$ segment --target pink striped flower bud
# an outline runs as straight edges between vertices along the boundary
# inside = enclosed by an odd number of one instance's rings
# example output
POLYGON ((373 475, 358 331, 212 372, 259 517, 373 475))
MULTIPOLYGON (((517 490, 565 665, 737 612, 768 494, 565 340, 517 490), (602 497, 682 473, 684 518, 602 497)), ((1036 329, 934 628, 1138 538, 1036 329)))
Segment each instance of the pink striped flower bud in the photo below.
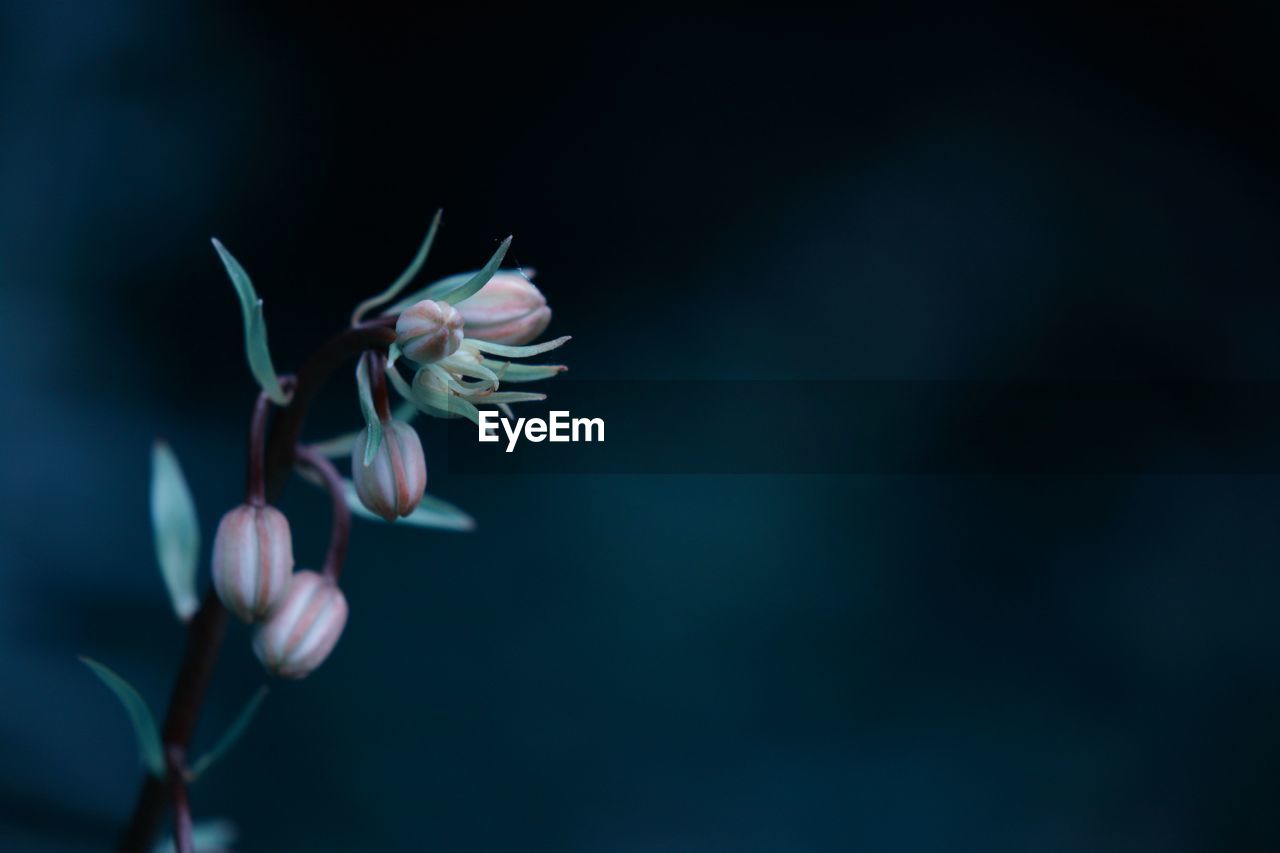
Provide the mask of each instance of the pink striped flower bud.
POLYGON ((257 506, 245 504, 226 512, 219 525, 212 550, 212 570, 213 582, 220 599, 227 609, 246 622, 266 616, 280 603, 288 589, 294 561, 289 523, 283 513, 269 505, 257 506))
POLYGON ((294 574, 285 599, 271 616, 258 630, 254 640, 254 652, 268 670, 283 678, 302 678, 314 671, 328 656, 336 644, 346 624, 348 607, 345 597, 333 579, 309 570, 300 570, 294 574))
POLYGON ((424 364, 434 363, 456 352, 461 344, 464 336, 462 315, 451 305, 424 299, 403 311, 397 320, 396 329, 398 343, 403 354, 414 361, 424 364))
POLYGON ((408 424, 393 420, 382 422, 383 438, 373 459, 367 467, 363 463, 367 434, 367 426, 358 436, 352 452, 352 476, 357 494, 362 504, 371 512, 389 521, 411 514, 423 497, 427 476, 424 453, 417 432, 408 424))
POLYGON ((551 318, 551 311, 544 296, 534 284, 521 274, 500 271, 479 292, 459 303, 458 308, 465 322, 467 337, 479 340, 508 345, 523 345, 533 340, 545 330, 551 318))

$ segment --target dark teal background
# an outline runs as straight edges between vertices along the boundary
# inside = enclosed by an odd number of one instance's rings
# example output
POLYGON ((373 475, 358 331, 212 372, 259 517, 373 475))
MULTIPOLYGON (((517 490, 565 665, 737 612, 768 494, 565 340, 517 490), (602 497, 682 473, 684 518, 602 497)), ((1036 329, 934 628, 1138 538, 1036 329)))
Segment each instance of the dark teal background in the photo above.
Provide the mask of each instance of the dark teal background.
MULTIPOLYGON (((1266 5, 1162 4, 1143 10, 1046 6, 1035 12, 955 11, 950 5, 651 16, 480 7, 465 15, 413 5, 0 3, 0 337, 5 401, 0 559, 0 849, 24 851, 104 850, 127 816, 140 775, 124 713, 74 657, 89 653, 126 675, 159 711, 183 640, 154 566, 147 515, 148 450, 155 434, 169 438, 192 481, 207 545, 219 515, 241 497, 244 424, 253 398, 234 295, 207 240, 215 234, 244 262, 264 299, 276 365, 290 370, 406 264, 437 205, 447 212, 429 274, 474 268, 511 232, 515 262, 537 267, 573 377, 595 380, 1268 380, 1280 378, 1278 14, 1266 5)), ((344 581, 351 621, 333 656, 310 680, 276 686, 242 744, 191 792, 196 816, 235 819, 243 850, 1178 851, 1277 849, 1275 779, 1280 766, 1280 638, 1276 630, 1279 486, 1274 475, 1166 476, 1162 447, 1141 447, 1122 476, 765 475, 812 448, 759 440, 749 420, 721 437, 762 462, 738 475, 469 475, 445 471, 443 423, 425 424, 433 493, 473 512, 480 528, 469 536, 357 524, 344 581)), ((263 679, 244 628, 232 628, 197 741, 208 745, 263 679)), ((328 538, 324 498, 298 483, 285 496, 300 565, 315 566, 328 538)), ((359 424, 353 390, 336 384, 310 427, 315 438, 359 424)), ((680 415, 651 440, 689 454, 680 415)), ((1188 407, 1188 430, 1217 415, 1188 407)), ((1238 463, 1229 441, 1203 449, 1238 463)))

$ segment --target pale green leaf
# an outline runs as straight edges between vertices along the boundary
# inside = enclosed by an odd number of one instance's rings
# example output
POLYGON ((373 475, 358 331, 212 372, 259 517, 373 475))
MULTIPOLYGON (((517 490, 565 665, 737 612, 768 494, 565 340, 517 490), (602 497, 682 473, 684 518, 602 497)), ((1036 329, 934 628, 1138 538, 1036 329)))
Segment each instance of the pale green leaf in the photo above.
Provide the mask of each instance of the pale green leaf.
POLYGON ((367 435, 363 457, 363 466, 368 467, 375 457, 383 437, 383 428, 373 399, 371 380, 369 373, 368 358, 373 356, 365 356, 358 360, 356 369, 358 396, 361 409, 367 428, 367 435))
POLYGON ((475 339, 466 339, 466 345, 478 351, 510 358, 516 358, 533 356, 556 349, 571 339, 571 336, 564 336, 559 338, 539 344, 524 346, 512 346, 493 343, 475 339))
POLYGON ((262 686, 253 696, 223 735, 211 749, 197 760, 191 767, 188 776, 193 780, 197 778, 224 755, 246 730, 268 692, 268 687, 262 686))
POLYGON ((252 373, 260 387, 278 405, 288 404, 288 395, 284 392, 272 363, 267 341, 267 335, 261 300, 257 296, 247 272, 223 245, 215 237, 212 242, 235 288, 241 307, 245 338, 246 355, 252 373))
MULTIPOLYGON (((474 519, 461 510, 445 501, 425 494, 418 507, 408 516, 398 519, 395 523, 435 529, 457 531, 469 531, 474 529, 475 525, 474 519)), ((383 523, 388 523, 384 519, 367 510, 360 501, 352 483, 344 481, 347 502, 353 514, 362 518, 383 523)))
POLYGON ((354 445, 360 434, 360 430, 339 435, 319 442, 308 444, 311 450, 320 455, 332 459, 350 458, 354 445))
POLYGON ((510 392, 501 391, 476 397, 476 403, 480 405, 490 404, 495 405, 502 403, 534 402, 546 400, 547 395, 542 393, 526 392, 510 392))
POLYGON ((426 288, 398 302, 384 313, 391 314, 400 312, 416 303, 425 299, 455 304, 473 295, 485 286, 499 269, 513 238, 508 236, 501 244, 485 265, 481 269, 470 275, 456 275, 434 283, 426 288))
POLYGON ((358 323, 365 314, 395 298, 418 274, 425 262, 432 246, 442 217, 442 210, 437 210, 425 238, 413 260, 392 285, 376 296, 362 302, 355 310, 352 317, 352 324, 358 323))
POLYGON ((89 667, 116 696, 124 707, 134 731, 141 763, 156 778, 163 779, 165 775, 165 762, 159 732, 151 712, 137 691, 126 681, 104 665, 86 656, 80 656, 79 660, 89 667))
MULTIPOLYGON (((193 826, 193 842, 196 853, 222 853, 229 850, 238 839, 238 831, 231 821, 224 819, 214 819, 195 822, 193 826)), ((177 853, 174 839, 170 836, 157 842, 152 848, 152 853, 177 853)))
POLYGON ((567 370, 566 365, 530 365, 508 362, 483 359, 484 366, 496 372, 501 382, 519 383, 536 381, 553 377, 567 370))
POLYGON ((194 502, 177 458, 167 443, 158 440, 153 444, 150 492, 150 506, 155 552, 173 607, 179 618, 186 622, 197 609, 199 604, 195 588, 196 573, 199 560, 200 530, 194 502))

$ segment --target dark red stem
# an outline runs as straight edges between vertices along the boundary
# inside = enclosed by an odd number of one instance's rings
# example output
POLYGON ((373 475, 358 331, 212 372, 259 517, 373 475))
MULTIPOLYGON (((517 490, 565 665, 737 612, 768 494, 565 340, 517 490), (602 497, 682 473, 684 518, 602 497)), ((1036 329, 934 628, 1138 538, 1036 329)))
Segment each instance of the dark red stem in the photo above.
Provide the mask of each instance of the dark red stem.
POLYGON ((384 424, 391 419, 389 396, 386 377, 386 367, 387 357, 385 352, 371 350, 363 356, 368 366, 370 380, 371 392, 376 414, 384 424))
MULTIPOLYGON (((295 447, 312 400, 337 367, 367 349, 385 350, 395 339, 395 316, 381 317, 344 330, 329 340, 306 362, 295 378, 291 402, 278 412, 266 436, 263 462, 264 500, 277 500, 294 460, 295 447)), ((225 633, 227 613, 211 586, 205 593, 201 605, 188 624, 187 639, 161 732, 166 748, 178 747, 185 753, 190 743, 225 633)), ((166 783, 147 774, 140 789, 130 822, 116 847, 120 853, 148 853, 165 815, 166 783)))
POLYGON ((329 460, 305 445, 300 445, 295 452, 298 461, 321 477, 331 499, 332 509, 331 540, 322 571, 323 575, 337 581, 343 566, 348 547, 351 522, 350 508, 347 503, 343 478, 329 460))
POLYGON ((180 747, 173 745, 167 750, 166 761, 168 780, 174 815, 174 841, 177 853, 195 853, 193 823, 185 774, 186 770, 185 754, 180 747))

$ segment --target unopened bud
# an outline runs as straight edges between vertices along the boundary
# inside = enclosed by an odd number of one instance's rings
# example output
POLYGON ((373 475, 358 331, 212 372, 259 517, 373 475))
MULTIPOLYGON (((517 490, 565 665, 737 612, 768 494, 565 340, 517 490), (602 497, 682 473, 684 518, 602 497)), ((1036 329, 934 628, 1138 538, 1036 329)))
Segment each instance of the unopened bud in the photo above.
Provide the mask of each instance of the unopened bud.
POLYGON ((258 630, 254 640, 254 652, 267 669, 284 678, 302 678, 314 671, 329 655, 342 633, 347 619, 348 607, 345 597, 334 580, 309 570, 301 570, 294 574, 285 599, 271 616, 258 630))
POLYGON ((226 608, 246 622, 268 615, 282 600, 288 588, 294 563, 290 527, 284 514, 270 505, 256 506, 245 504, 226 512, 219 525, 212 550, 212 573, 215 589, 226 608))
POLYGON ((389 521, 411 514, 423 497, 427 475, 424 453, 417 432, 408 424, 393 420, 382 422, 383 436, 375 456, 368 466, 363 465, 367 433, 367 426, 358 436, 353 449, 351 466, 354 485, 362 504, 372 512, 389 521))
POLYGON ((404 310, 400 315, 396 324, 397 341, 403 354, 414 361, 424 364, 434 363, 456 352, 463 341, 463 316, 451 305, 430 300, 423 300, 404 310))
POLYGON ((535 285, 524 276, 516 273, 497 273, 481 290, 457 305, 465 323, 467 336, 479 340, 508 345, 521 345, 531 342, 546 329, 552 315, 544 296, 535 285))

